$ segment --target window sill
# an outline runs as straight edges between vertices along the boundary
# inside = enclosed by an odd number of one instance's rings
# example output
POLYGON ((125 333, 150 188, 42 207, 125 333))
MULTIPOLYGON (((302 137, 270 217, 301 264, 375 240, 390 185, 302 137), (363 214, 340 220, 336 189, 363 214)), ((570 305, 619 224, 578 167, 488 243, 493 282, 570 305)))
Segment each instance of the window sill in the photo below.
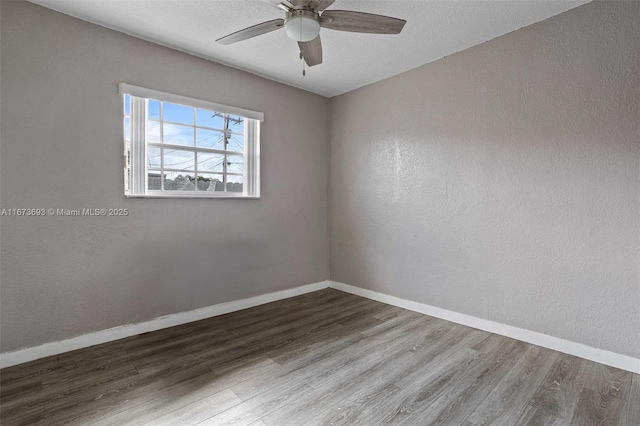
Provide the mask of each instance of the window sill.
POLYGON ((258 196, 230 195, 226 193, 218 195, 206 194, 167 194, 155 193, 153 194, 149 194, 135 195, 125 194, 125 198, 146 198, 167 199, 176 198, 183 199, 187 198, 198 199, 231 199, 256 200, 261 198, 258 196))

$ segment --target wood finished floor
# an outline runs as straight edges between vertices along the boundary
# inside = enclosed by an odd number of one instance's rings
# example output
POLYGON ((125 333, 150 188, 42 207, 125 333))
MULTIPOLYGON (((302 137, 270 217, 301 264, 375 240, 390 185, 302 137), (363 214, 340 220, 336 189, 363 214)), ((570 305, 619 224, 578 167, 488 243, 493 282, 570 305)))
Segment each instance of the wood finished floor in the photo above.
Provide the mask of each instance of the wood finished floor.
POLYGON ((226 424, 259 426, 312 425, 369 425, 388 424, 429 425, 640 425, 640 376, 561 353, 326 288, 321 291, 177 327, 149 333, 0 370, 0 424, 5 425, 217 425, 226 424))

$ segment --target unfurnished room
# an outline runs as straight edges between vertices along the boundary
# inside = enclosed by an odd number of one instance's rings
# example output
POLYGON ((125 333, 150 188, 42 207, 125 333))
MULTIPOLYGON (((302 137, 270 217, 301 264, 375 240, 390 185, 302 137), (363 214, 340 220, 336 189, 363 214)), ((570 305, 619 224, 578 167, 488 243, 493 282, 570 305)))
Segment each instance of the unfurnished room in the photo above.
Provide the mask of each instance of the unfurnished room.
POLYGON ((0 0, 0 425, 244 425, 249 426, 374 425, 585 425, 640 426, 640 0, 0 0))

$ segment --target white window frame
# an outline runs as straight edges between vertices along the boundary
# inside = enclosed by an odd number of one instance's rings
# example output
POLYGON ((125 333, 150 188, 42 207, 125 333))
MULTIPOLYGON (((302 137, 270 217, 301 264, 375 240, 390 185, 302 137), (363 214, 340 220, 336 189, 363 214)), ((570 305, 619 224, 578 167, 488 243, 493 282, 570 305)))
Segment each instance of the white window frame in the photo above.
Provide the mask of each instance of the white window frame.
MULTIPOLYGON (((232 198, 255 199, 260 198, 260 124, 264 119, 263 113, 173 94, 119 82, 118 91, 124 100, 126 95, 130 95, 130 110, 128 116, 124 110, 125 123, 129 119, 130 129, 128 133, 125 124, 124 137, 124 191, 126 197, 163 198, 232 198), (244 167, 243 178, 243 192, 227 192, 225 183, 225 191, 204 191, 148 190, 148 175, 147 152, 149 144, 146 137, 147 122, 148 120, 147 107, 149 99, 209 110, 225 114, 244 117, 244 149, 242 153, 191 146, 166 146, 182 150, 206 153, 215 153, 227 155, 242 155, 244 167)), ((195 184, 197 190, 198 174, 196 161, 195 168, 195 184)), ((223 174, 227 177, 226 160, 223 174)), ((153 146, 163 145, 154 143, 153 146)))

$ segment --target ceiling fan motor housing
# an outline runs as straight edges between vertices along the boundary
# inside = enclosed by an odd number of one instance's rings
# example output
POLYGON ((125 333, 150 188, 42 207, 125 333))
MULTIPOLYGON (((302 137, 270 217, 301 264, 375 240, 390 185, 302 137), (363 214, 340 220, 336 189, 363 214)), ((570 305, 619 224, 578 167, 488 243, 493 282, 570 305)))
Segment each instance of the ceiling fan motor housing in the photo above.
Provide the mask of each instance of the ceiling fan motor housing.
POLYGON ((318 36, 320 29, 320 24, 318 14, 311 10, 305 9, 298 9, 288 12, 284 25, 285 30, 288 36, 293 39, 300 42, 305 42, 313 40, 318 36))

